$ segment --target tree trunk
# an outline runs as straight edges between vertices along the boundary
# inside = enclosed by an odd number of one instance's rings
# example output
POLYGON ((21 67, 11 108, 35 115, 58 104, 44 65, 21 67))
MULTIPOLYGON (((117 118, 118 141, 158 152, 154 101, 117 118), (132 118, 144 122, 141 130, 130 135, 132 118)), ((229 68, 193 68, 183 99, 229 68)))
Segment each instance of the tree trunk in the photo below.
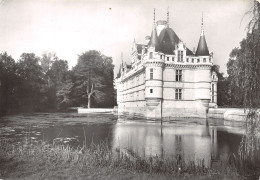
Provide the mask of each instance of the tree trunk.
POLYGON ((90 108, 91 102, 91 94, 88 94, 88 110, 90 108))

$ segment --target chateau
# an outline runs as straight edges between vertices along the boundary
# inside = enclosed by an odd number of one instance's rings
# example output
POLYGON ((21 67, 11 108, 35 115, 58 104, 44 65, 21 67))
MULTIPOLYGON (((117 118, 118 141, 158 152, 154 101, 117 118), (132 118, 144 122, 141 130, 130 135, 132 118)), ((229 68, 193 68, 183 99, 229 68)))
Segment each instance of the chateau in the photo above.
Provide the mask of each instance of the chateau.
POLYGON ((131 64, 121 63, 119 71, 116 80, 117 94, 118 112, 121 113, 127 112, 131 114, 139 114, 149 118, 174 117, 194 117, 205 118, 208 108, 217 106, 217 83, 218 79, 216 73, 212 71, 213 61, 213 53, 209 52, 206 41, 203 24, 203 16, 201 24, 201 32, 196 52, 189 49, 173 30, 169 25, 169 12, 167 12, 167 21, 163 20, 155 21, 155 11, 154 14, 154 23, 151 36, 145 36, 145 43, 142 44, 133 42, 131 64))

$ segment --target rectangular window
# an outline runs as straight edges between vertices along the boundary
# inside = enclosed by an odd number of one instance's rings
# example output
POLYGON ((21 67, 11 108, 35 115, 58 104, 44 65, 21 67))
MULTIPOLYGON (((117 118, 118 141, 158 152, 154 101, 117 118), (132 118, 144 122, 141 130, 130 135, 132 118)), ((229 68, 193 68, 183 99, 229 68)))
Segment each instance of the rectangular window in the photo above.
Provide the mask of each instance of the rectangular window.
POLYGON ((149 54, 149 58, 152 59, 153 57, 153 52, 150 52, 149 54))
POLYGON ((169 57, 167 57, 167 61, 169 61, 169 57))
POLYGON ((186 61, 189 62, 189 58, 186 58, 186 61))
POLYGON ((211 56, 209 59, 209 62, 211 62, 211 56))
POLYGON ((183 51, 178 51, 178 60, 176 61, 180 62, 183 62, 183 51))
POLYGON ((192 57, 192 63, 194 63, 194 59, 192 57))
POLYGON ((150 71, 150 78, 152 81, 153 77, 153 68, 151 68, 150 71))
POLYGON ((197 60, 197 63, 201 62, 200 61, 199 57, 197 60))
POLYGON ((172 57, 172 61, 174 61, 174 57, 172 57))
POLYGON ((175 99, 177 100, 181 100, 182 98, 182 89, 175 89, 175 99))
POLYGON ((214 104, 214 84, 212 84, 212 101, 214 104))
POLYGON ((162 59, 162 57, 164 56, 160 55, 160 59, 162 59))
POLYGON ((203 62, 205 63, 206 62, 206 58, 203 58, 203 62))
POLYGON ((176 70, 176 81, 182 81, 182 70, 176 70))
POLYGON ((150 89, 150 93, 153 93, 153 89, 150 89))

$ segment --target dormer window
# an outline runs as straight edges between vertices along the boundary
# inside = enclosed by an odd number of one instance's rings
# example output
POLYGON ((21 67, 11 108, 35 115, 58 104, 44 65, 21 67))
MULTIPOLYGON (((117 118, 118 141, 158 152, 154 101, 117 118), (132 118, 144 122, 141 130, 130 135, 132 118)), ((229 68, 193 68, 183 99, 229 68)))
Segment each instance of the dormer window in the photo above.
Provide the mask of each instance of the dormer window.
POLYGON ((153 52, 150 52, 149 54, 149 58, 152 59, 153 59, 153 52))
POLYGON ((178 51, 178 62, 183 62, 183 51, 178 51))

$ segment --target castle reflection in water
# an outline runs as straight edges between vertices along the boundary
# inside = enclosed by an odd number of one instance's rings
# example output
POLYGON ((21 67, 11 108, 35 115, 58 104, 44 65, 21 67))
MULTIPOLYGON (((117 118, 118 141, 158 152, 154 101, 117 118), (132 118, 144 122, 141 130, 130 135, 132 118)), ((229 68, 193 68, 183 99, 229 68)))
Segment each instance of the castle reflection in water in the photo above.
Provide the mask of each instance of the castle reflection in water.
POLYGON ((236 153, 238 148, 239 143, 241 140, 241 132, 234 132, 238 130, 233 128, 229 129, 223 126, 209 126, 204 119, 205 124, 199 124, 190 122, 186 124, 174 123, 164 123, 161 127, 161 123, 149 122, 151 123, 143 122, 130 121, 118 123, 114 126, 114 134, 112 142, 113 148, 130 148, 136 152, 141 156, 159 156, 165 158, 175 158, 179 155, 186 162, 193 161, 198 162, 203 159, 206 166, 209 166, 212 159, 226 160, 231 153, 236 153))

